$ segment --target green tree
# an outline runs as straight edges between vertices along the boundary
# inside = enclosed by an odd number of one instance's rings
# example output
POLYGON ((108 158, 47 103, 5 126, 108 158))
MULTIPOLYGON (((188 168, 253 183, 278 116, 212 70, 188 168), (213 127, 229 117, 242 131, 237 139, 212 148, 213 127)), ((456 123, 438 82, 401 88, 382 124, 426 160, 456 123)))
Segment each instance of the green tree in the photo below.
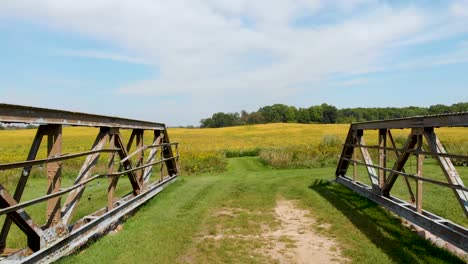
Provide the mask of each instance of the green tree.
POLYGON ((337 108, 331 105, 325 103, 321 105, 322 109, 323 109, 322 120, 323 123, 336 123, 337 113, 337 108))
POLYGON ((451 112, 468 112, 468 103, 465 103, 461 102, 459 103, 453 104, 450 106, 451 112))
POLYGON ((248 124, 260 124, 265 123, 265 119, 261 113, 259 112, 253 112, 249 114, 247 121, 248 124))
POLYGON ((201 119, 200 122, 200 127, 203 128, 210 128, 214 127, 214 123, 212 118, 207 118, 205 119, 201 119))
POLYGON ((309 113, 310 117, 310 121, 313 122, 318 123, 322 123, 323 110, 321 106, 319 105, 317 106, 312 106, 308 108, 309 113))
POLYGON ((299 108, 297 112, 297 121, 300 123, 310 123, 311 121, 309 110, 306 108, 299 108))
POLYGON ((292 106, 288 106, 285 112, 285 116, 283 118, 283 122, 287 122, 291 123, 293 122, 297 122, 297 113, 298 111, 296 107, 292 106))
POLYGON ((214 114, 213 114, 211 118, 203 119, 200 122, 200 127, 205 128, 216 128, 223 127, 240 125, 241 123, 239 113, 227 113, 219 112, 214 114))

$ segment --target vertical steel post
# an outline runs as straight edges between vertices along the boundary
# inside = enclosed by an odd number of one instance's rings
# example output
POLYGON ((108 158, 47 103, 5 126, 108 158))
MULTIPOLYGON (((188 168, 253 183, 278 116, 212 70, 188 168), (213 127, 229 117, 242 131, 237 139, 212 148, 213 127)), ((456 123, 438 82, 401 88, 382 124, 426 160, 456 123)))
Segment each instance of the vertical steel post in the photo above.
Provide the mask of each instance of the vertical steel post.
MULTIPOLYGON (((47 135, 48 141, 47 148, 48 158, 52 158, 61 155, 62 149, 62 125, 56 125, 52 124, 47 126, 47 135)), ((56 161, 54 162, 48 162, 46 168, 47 166, 47 179, 48 185, 47 190, 47 194, 51 194, 60 191, 61 181, 61 169, 62 161, 56 161)), ((61 219, 61 214, 60 210, 61 206, 61 200, 60 196, 47 200, 46 221, 46 227, 59 223, 61 219)))
MULTIPOLYGON (((144 142, 143 141, 144 130, 140 129, 135 129, 136 141, 136 148, 138 149, 142 149, 137 153, 136 160, 136 167, 141 167, 144 163, 144 150, 143 146, 144 142)), ((142 170, 137 170, 135 173, 137 178, 140 185, 141 186, 143 186, 143 175, 144 169, 140 169, 142 170)))
MULTIPOLYGON (((387 129, 379 129, 379 166, 382 168, 386 168, 386 154, 387 148, 386 150, 387 144, 387 136, 386 138, 387 133, 387 129)), ((379 169, 379 186, 382 191, 383 189, 385 184, 386 178, 386 171, 383 169, 379 169)))
MULTIPOLYGON (((165 146, 162 146, 161 152, 162 152, 164 158, 168 159, 164 163, 166 167, 168 175, 171 176, 178 175, 179 172, 178 169, 177 161, 174 159, 169 159, 173 157, 174 157, 172 149, 173 148, 169 145, 165 146)), ((164 137, 162 143, 170 143, 169 135, 168 134, 167 129, 163 130, 164 137)))
MULTIPOLYGON (((418 129, 417 136, 417 147, 416 152, 417 160, 416 175, 420 177, 423 177, 423 164, 424 156, 421 152, 422 148, 422 137, 423 137, 422 133, 423 132, 418 129)), ((423 181, 417 180, 416 183, 416 194, 417 192, 416 199, 416 210, 418 213, 422 213, 423 193, 423 181)))
MULTIPOLYGON (((163 172, 164 164, 162 161, 160 164, 160 181, 162 181, 164 177, 163 172)), ((160 159, 162 160, 164 157, 164 146, 161 146, 160 159)))
POLYGON ((363 132, 363 130, 357 130, 357 134, 356 140, 357 138, 357 142, 360 146, 359 147, 361 154, 362 157, 366 165, 365 164, 368 174, 369 178, 372 184, 372 188, 374 192, 379 193, 381 192, 379 185, 379 180, 376 171, 373 166, 373 162, 370 154, 367 147, 365 147, 365 142, 363 132))
MULTIPOLYGON (((116 187, 119 179, 119 177, 111 177, 110 179, 109 177, 108 198, 108 204, 107 209, 108 211, 112 209, 113 209, 114 199, 116 187)), ((117 153, 116 152, 112 152, 109 157, 108 168, 108 173, 114 173, 115 171, 115 164, 114 164, 117 153)), ((111 129, 110 133, 109 146, 111 148, 115 148, 116 144, 116 136, 119 132, 119 130, 117 129, 111 129)))
MULTIPOLYGON (((358 148, 355 147, 357 146, 353 146, 353 181, 356 181, 357 179, 357 164, 358 152, 358 148)), ((353 142, 355 144, 357 144, 357 141, 354 137, 353 142)))
MULTIPOLYGON (((163 136, 158 130, 154 130, 156 131, 153 131, 153 140, 152 144, 153 146, 151 149, 146 163, 148 164, 153 162, 156 160, 159 147, 154 146, 154 145, 158 145, 161 143, 163 136)), ((152 173, 154 165, 149 167, 144 168, 143 181, 143 185, 147 185, 149 182, 150 177, 152 173)))

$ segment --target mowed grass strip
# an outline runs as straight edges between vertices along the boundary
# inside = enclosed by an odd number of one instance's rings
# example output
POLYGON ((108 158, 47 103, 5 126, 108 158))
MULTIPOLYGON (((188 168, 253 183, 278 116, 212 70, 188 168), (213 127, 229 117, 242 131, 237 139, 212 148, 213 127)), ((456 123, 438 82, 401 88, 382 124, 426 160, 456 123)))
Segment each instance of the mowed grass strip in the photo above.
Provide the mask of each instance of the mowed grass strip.
POLYGON ((461 260, 444 250, 435 247, 400 224, 400 220, 394 217, 374 203, 353 193, 340 185, 328 182, 333 179, 334 167, 312 169, 294 169, 273 170, 266 167, 256 157, 230 158, 227 173, 183 177, 145 205, 132 217, 125 222, 121 232, 104 237, 78 253, 62 260, 61 263, 253 263, 276 263, 274 259, 255 250, 270 242, 254 236, 262 233, 265 227, 273 228, 280 224, 274 214, 277 199, 293 200, 302 208, 309 211, 311 216, 317 221, 316 231, 337 241, 338 245, 345 256, 353 263, 463 263, 461 260), (328 229, 318 228, 325 223, 329 225, 328 229), (242 239, 250 235, 253 239, 242 239), (211 238, 220 234, 219 239, 211 238))

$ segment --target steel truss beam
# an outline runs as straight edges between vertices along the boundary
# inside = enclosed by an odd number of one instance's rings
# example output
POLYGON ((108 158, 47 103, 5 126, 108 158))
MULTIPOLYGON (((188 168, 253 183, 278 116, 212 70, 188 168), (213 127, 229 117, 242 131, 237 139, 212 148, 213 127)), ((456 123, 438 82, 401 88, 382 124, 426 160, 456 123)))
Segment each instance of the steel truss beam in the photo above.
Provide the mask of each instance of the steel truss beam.
POLYGON ((23 168, 13 196, 0 183, 0 215, 6 215, 0 234, 0 250, 6 258, 0 259, 0 263, 5 262, 48 263, 72 252, 85 243, 90 238, 111 228, 128 213, 132 212, 140 205, 158 193, 168 184, 174 181, 178 175, 178 144, 170 141, 164 124, 47 109, 0 104, 0 123, 33 123, 39 125, 26 160, 12 163, 0 164, 0 171, 18 168, 23 168), (64 125, 100 127, 99 132, 90 150, 78 153, 62 154, 63 133, 62 129, 64 125), (80 205, 80 201, 87 184, 102 178, 108 178, 107 199, 107 206, 72 223, 72 219, 80 205), (46 164, 47 186, 43 196, 27 201, 21 201, 32 167, 46 164), (61 180, 62 162, 79 157, 86 157, 73 184, 65 188, 61 188, 61 180), (27 237, 27 248, 17 251, 6 250, 6 243, 12 223, 16 225, 27 237), (28 207, 42 202, 46 202, 45 223, 40 225, 26 213, 28 207), (116 197, 115 191, 121 176, 127 176, 132 186, 131 193, 123 197, 116 197), (107 173, 95 174, 94 170, 102 153, 108 153, 107 173), (47 137, 47 159, 35 159, 44 137, 47 137), (125 146, 119 129, 132 129, 132 135, 125 146), (161 176, 152 178, 153 167, 164 164, 166 174, 161 169, 161 176), (152 133, 153 138, 151 145, 145 146, 143 139, 146 130, 152 133), (135 141, 136 150, 129 154, 135 141), (145 150, 149 150, 149 155, 145 161, 145 150), (173 147, 177 151, 177 155, 173 155, 173 147), (62 206, 61 197, 65 198, 62 206), (157 152, 161 153, 159 160, 157 152))
POLYGON ((83 113, 59 110, 33 107, 7 104, 0 104, 0 122, 9 123, 24 123, 41 125, 44 124, 56 124, 74 126, 107 127, 113 128, 111 127, 126 129, 164 130, 165 130, 165 125, 161 123, 157 123, 145 121, 114 117, 98 115, 83 113))
POLYGON ((350 127, 335 174, 337 182, 380 204, 394 212, 462 249, 468 252, 468 230, 445 219, 423 210, 423 182, 433 184, 451 189, 457 199, 464 214, 468 218, 468 190, 465 186, 460 175, 452 162, 451 158, 467 160, 468 156, 449 153, 448 154, 434 131, 434 127, 468 127, 468 113, 457 113, 432 116, 427 116, 403 119, 354 123, 350 127), (444 182, 428 178, 423 172, 424 159, 426 155, 434 157, 437 161, 448 182, 444 182), (403 177, 408 190, 409 197, 414 206, 406 203, 391 196, 391 190, 399 176, 403 177), (390 129, 400 129, 405 128, 412 129, 405 142, 401 148, 397 148, 390 129), (357 181, 357 165, 364 165, 368 171, 371 187, 357 181), (366 145, 364 141, 365 130, 374 130, 378 129, 378 145, 366 145), (413 154, 416 158, 416 174, 411 174, 405 172, 404 166, 413 154), (367 149, 377 149, 378 165, 374 165, 373 160, 367 149), (396 159, 394 163, 389 166, 388 161, 388 152, 393 152, 396 159), (346 174, 350 165, 354 165, 352 178, 348 178, 346 174), (409 180, 415 180, 417 190, 413 193, 409 180), (360 150, 362 161, 357 158, 356 150, 360 150), (429 147, 429 150, 423 150, 424 140, 429 147))
POLYGON ((468 126, 468 115, 467 111, 462 113, 448 114, 435 115, 431 116, 420 116, 409 118, 396 119, 377 121, 373 121, 357 123, 352 124, 353 130, 378 129, 394 129, 413 128, 436 127, 464 127, 468 126))

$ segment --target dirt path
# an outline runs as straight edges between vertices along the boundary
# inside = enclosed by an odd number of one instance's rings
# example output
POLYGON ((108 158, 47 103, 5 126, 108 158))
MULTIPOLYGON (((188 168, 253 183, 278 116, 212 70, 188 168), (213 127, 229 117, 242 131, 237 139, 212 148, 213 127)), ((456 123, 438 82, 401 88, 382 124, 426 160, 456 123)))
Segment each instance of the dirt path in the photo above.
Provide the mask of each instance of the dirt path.
MULTIPOLYGON (((244 234, 236 233, 226 234, 227 228, 219 226, 216 235, 203 235, 201 241, 213 240, 218 241, 226 240, 231 241, 238 239, 245 241, 252 245, 254 241, 261 242, 264 246, 253 250, 271 261, 275 263, 298 263, 302 264, 317 263, 345 263, 349 260, 341 256, 341 252, 336 242, 314 231, 315 220, 310 217, 308 211, 298 208, 293 201, 282 200, 278 200, 274 212, 275 217, 280 224, 275 228, 270 228, 263 225, 263 232, 255 235, 243 233, 244 234)), ((216 217, 235 217, 240 213, 255 214, 252 212, 237 208, 224 208, 216 213, 216 217)), ((321 228, 328 229, 324 224, 321 228)))
POLYGON ((280 263, 340 263, 347 262, 347 259, 343 258, 337 245, 333 240, 315 233, 312 225, 316 224, 314 220, 308 216, 308 212, 296 207, 292 201, 283 200, 279 200, 275 209, 275 213, 277 217, 281 222, 281 228, 271 231, 266 235, 272 239, 273 245, 264 252, 280 263))

